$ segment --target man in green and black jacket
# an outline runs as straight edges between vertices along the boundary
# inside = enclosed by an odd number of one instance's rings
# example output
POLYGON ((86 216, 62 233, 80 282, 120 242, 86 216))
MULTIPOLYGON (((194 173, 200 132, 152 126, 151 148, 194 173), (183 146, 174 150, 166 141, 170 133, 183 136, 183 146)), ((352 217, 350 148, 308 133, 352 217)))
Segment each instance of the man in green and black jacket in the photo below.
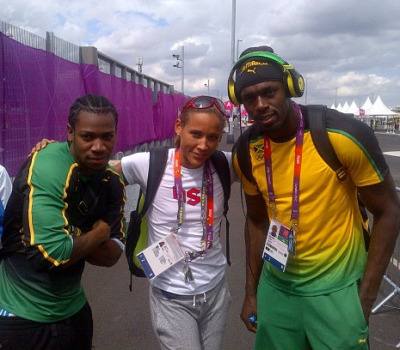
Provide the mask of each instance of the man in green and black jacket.
POLYGON ((14 182, 13 189, 5 214, 5 225, 2 240, 4 248, 0 265, 0 349, 91 349, 92 344, 93 326, 91 311, 81 284, 81 278, 86 261, 98 266, 112 266, 117 262, 124 248, 125 231, 124 210, 125 196, 124 185, 116 171, 108 165, 115 144, 118 116, 114 106, 103 96, 87 95, 77 100, 71 108, 68 123, 68 142, 51 144, 30 156, 20 170, 14 182))

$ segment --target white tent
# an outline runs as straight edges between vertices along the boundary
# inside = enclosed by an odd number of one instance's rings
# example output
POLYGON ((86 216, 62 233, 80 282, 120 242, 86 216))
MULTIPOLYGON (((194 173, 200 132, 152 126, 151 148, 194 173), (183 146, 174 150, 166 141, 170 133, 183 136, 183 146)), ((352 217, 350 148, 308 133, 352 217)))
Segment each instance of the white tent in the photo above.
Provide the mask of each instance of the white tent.
POLYGON ((349 105, 347 101, 345 101, 345 103, 342 108, 341 111, 343 113, 348 113, 349 105))
POLYGON ((359 108, 355 102, 354 99, 351 104, 348 108, 346 112, 347 113, 352 114, 356 116, 360 115, 359 114, 359 108))
POLYGON ((342 106, 340 102, 336 108, 337 111, 341 112, 343 107, 342 106))
POLYGON ((386 130, 387 133, 395 133, 396 126, 395 123, 395 117, 396 113, 387 108, 379 96, 378 97, 372 106, 367 110, 366 109, 365 115, 373 120, 373 130, 386 130), (378 123, 377 119, 381 120, 378 123))
POLYGON ((365 110, 363 111, 365 112, 371 108, 372 107, 372 103, 369 97, 367 97, 366 101, 364 103, 361 107, 361 109, 365 110))
POLYGON ((335 105, 333 102, 330 108, 331 109, 336 109, 335 105))
POLYGON ((380 117, 385 117, 397 114, 388 108, 387 108, 381 99, 379 95, 378 97, 374 103, 370 108, 365 111, 365 114, 369 116, 380 117))

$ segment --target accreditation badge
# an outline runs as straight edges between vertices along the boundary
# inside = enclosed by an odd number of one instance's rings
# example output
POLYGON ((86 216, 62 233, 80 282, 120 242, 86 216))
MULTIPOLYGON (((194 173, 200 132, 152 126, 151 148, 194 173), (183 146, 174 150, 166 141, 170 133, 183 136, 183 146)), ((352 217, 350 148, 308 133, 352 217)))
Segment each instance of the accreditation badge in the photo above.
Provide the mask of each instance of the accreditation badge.
POLYGON ((182 260, 185 256, 179 244, 177 237, 173 230, 171 230, 171 233, 165 237, 157 241, 141 252, 137 254, 138 259, 145 273, 149 279, 152 279, 182 260))
POLYGON ((286 267, 289 254, 288 249, 290 228, 285 226, 276 220, 274 218, 270 223, 265 244, 263 251, 262 258, 283 272, 284 272, 286 267))

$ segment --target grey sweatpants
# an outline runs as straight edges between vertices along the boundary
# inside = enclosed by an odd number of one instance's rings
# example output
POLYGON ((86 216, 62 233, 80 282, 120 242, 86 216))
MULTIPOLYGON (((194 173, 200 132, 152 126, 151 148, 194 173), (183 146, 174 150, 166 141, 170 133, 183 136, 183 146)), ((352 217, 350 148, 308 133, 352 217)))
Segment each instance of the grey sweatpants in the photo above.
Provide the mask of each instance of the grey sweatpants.
POLYGON ((225 329, 228 309, 231 301, 231 297, 226 280, 223 278, 221 282, 213 289, 205 293, 196 295, 184 296, 169 293, 161 290, 155 287, 150 286, 150 307, 153 327, 158 337, 162 350, 219 350, 222 344, 223 334, 225 329))

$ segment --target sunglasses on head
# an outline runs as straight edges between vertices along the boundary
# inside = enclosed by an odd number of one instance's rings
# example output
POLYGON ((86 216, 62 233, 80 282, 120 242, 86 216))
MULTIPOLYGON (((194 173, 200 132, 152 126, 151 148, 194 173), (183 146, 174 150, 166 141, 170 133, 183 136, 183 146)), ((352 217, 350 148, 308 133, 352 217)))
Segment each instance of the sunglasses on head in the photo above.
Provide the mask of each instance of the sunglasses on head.
POLYGON ((199 96, 191 99, 184 109, 182 110, 181 114, 184 114, 189 108, 200 109, 206 109, 211 107, 214 105, 224 116, 226 113, 224 104, 220 99, 209 96, 199 96))

